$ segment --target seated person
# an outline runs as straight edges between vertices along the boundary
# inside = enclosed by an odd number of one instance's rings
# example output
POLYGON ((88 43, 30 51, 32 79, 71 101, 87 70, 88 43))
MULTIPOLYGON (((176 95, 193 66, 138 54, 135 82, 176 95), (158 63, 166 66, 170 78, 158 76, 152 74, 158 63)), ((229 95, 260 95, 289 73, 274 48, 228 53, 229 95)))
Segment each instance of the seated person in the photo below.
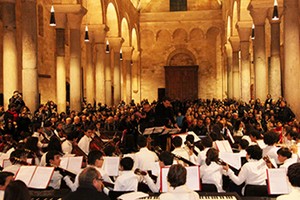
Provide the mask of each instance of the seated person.
MULTIPOLYGON (((172 143, 175 149, 171 152, 175 155, 183 158, 189 161, 190 159, 190 157, 189 152, 185 150, 182 146, 182 138, 178 136, 176 136, 172 139, 172 143)), ((186 164, 183 161, 179 160, 178 159, 178 163, 181 164, 186 164)))
POLYGON ((87 167, 80 173, 79 178, 79 185, 78 189, 74 192, 70 193, 65 197, 64 196, 63 200, 108 200, 111 199, 103 193, 102 190, 104 186, 103 186, 101 174, 95 168, 91 167, 87 167))
POLYGON ((7 200, 31 200, 31 199, 30 195, 29 190, 25 184, 25 183, 20 180, 14 180, 16 181, 11 181, 6 188, 5 191, 4 199, 7 200))
POLYGON ((78 143, 78 147, 87 154, 89 153, 90 149, 90 142, 92 141, 92 137, 94 133, 95 127, 92 125, 88 126, 87 126, 84 131, 84 135, 80 140, 78 143))
POLYGON ((299 199, 300 195, 300 163, 295 163, 291 165, 288 168, 287 176, 292 186, 292 190, 291 193, 277 197, 277 200, 294 200, 299 199))
POLYGON ((114 189, 114 191, 136 191, 138 190, 138 186, 139 178, 132 170, 134 163, 133 159, 129 157, 124 157, 126 158, 122 158, 120 162, 120 174, 117 178, 115 182, 114 189))
POLYGON ((264 143, 269 146, 263 148, 263 157, 267 156, 271 159, 274 159, 276 163, 278 163, 278 159, 277 152, 279 148, 274 145, 279 141, 279 137, 278 133, 277 133, 273 131, 268 131, 264 136, 264 143))
POLYGON ((208 136, 207 136, 203 138, 202 137, 201 142, 204 147, 204 149, 198 154, 197 163, 197 164, 201 165, 200 166, 204 164, 206 159, 206 154, 209 149, 213 146, 213 142, 211 138, 208 136))
POLYGON ((14 174, 10 172, 0 172, 0 200, 3 200, 4 198, 4 196, 5 192, 4 192, 8 184, 13 180, 14 174))
MULTIPOLYGON (((245 184, 254 185, 266 185, 266 178, 267 180, 266 169, 268 168, 265 162, 262 158, 262 150, 259 146, 255 145, 252 145, 248 147, 247 146, 246 153, 247 151, 246 158, 249 161, 243 165, 237 177, 231 169, 230 169, 228 165, 227 165, 223 167, 227 172, 227 174, 232 181, 237 185, 240 185, 245 182, 245 184)), ((244 189, 243 187, 242 194, 244 194, 244 189)))
POLYGON ((223 181, 222 177, 223 173, 225 176, 225 172, 220 164, 219 154, 218 150, 214 149, 215 148, 211 148, 207 151, 205 164, 200 167, 200 173, 202 181, 202 183, 205 183, 212 184, 216 185, 218 192, 224 192, 223 187, 223 181))
POLYGON ((68 176, 60 170, 59 169, 60 164, 61 160, 60 158, 61 156, 60 152, 56 151, 48 151, 48 152, 46 156, 46 166, 50 166, 55 167, 55 169, 50 181, 49 186, 50 187, 54 189, 61 189, 61 182, 62 180, 65 181, 66 185, 71 188, 72 188, 73 184, 73 182, 71 181, 69 176, 68 176))
POLYGON ((277 151, 278 157, 278 161, 280 165, 281 163, 280 168, 284 168, 288 169, 289 166, 297 162, 297 158, 292 157, 293 154, 292 153, 289 149, 290 148, 283 147, 281 148, 277 151))
POLYGON ((16 174, 21 166, 25 164, 26 166, 27 164, 27 159, 26 152, 20 149, 17 149, 10 154, 10 158, 9 158, 12 165, 8 166, 3 169, 3 171, 10 172, 14 174, 16 174))
POLYGON ((183 165, 179 164, 175 164, 170 167, 167 177, 167 179, 170 185, 170 190, 166 193, 161 194, 159 197, 160 200, 171 200, 175 199, 186 200, 197 200, 199 199, 199 195, 194 191, 188 188, 185 183, 186 183, 187 175, 187 171, 183 165))

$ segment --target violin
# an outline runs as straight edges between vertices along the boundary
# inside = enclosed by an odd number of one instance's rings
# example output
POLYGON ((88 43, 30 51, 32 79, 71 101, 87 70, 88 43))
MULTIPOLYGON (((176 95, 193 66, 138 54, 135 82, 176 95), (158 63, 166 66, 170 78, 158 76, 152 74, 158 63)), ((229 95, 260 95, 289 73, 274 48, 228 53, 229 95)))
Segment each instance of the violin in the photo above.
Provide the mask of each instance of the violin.
POLYGON ((85 168, 87 164, 87 159, 88 155, 74 142, 73 144, 72 142, 72 146, 73 148, 71 153, 76 155, 77 156, 83 156, 82 168, 85 168))
POLYGON ((263 160, 267 163, 265 164, 269 167, 267 168, 275 168, 275 167, 272 163, 269 157, 268 156, 265 156, 264 158, 263 156, 263 160))
POLYGON ((60 167, 55 167, 55 170, 59 171, 59 173, 63 176, 67 176, 65 175, 70 176, 74 181, 75 179, 77 175, 78 174, 76 174, 72 172, 67 170, 60 167))

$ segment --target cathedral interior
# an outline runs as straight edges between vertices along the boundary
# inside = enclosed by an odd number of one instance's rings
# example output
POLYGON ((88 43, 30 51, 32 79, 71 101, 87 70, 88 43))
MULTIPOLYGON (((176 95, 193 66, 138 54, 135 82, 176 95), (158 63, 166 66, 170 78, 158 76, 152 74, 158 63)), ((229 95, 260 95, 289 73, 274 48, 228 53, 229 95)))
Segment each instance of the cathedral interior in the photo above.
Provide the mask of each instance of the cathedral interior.
POLYGON ((298 102, 300 68, 299 63, 299 12, 300 0, 153 0, 0 0, 0 82, 1 104, 7 109, 8 100, 16 90, 20 91, 26 104, 31 110, 35 110, 39 104, 51 100, 57 103, 59 112, 65 111, 68 102, 72 110, 80 110, 83 99, 90 103, 101 102, 112 106, 123 100, 128 104, 132 99, 139 103, 143 98, 152 101, 164 95, 181 100, 202 98, 207 99, 215 99, 233 98, 247 102, 251 99, 259 99, 263 102, 270 93, 275 100, 282 95, 298 117, 300 113, 300 106, 298 102))

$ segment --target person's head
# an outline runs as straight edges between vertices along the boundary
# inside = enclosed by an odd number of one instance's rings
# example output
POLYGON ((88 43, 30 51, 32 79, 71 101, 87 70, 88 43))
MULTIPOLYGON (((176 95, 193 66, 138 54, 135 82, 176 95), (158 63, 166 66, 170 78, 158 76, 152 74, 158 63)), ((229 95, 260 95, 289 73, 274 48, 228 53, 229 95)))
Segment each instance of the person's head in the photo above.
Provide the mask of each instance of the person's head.
POLYGON ((79 187, 86 188, 88 188, 93 187, 97 189, 97 191, 101 192, 103 188, 102 177, 98 170, 93 167, 87 167, 80 173, 79 178, 79 187))
POLYGON ((194 136, 190 134, 186 136, 186 143, 187 141, 190 142, 190 144, 194 144, 194 136))
POLYGON ((170 167, 167 177, 167 179, 170 184, 170 186, 175 188, 179 186, 184 185, 186 182, 187 171, 184 166, 183 166, 180 164, 175 164, 170 167))
POLYGON ((88 164, 91 165, 95 166, 99 168, 101 168, 103 164, 103 160, 104 161, 102 152, 98 150, 92 150, 94 151, 90 151, 88 155, 88 164))
POLYGON ((159 163, 161 167, 168 166, 173 164, 174 157, 175 156, 170 153, 171 152, 166 151, 164 151, 160 153, 159 158, 160 163, 159 161, 159 163))
POLYGON ((49 143, 47 149, 48 147, 48 151, 52 151, 55 150, 61 152, 62 152, 61 142, 60 139, 59 140, 56 136, 52 136, 50 139, 49 143))
POLYGON ((252 142, 254 142, 259 139, 261 138, 260 132, 256 130, 252 130, 249 132, 249 136, 252 142))
POLYGON ((243 150, 241 149, 245 149, 249 146, 249 142, 245 139, 241 139, 240 143, 239 144, 240 149, 243 150))
POLYGON ((92 135, 93 135, 95 130, 95 126, 94 125, 90 125, 86 127, 84 131, 85 135, 88 137, 92 137, 92 135))
POLYGON ((252 145, 246 148, 247 155, 246 153, 246 159, 247 157, 252 159, 259 160, 262 158, 262 149, 257 145, 252 145))
POLYGON ((137 143, 140 148, 146 147, 147 143, 147 142, 146 138, 142 135, 139 135, 138 138, 137 143))
POLYGON ((291 165, 288 168, 287 177, 288 175, 289 182, 290 182, 292 186, 296 187, 300 187, 300 163, 295 163, 291 165))
POLYGON ((264 134, 264 143, 270 146, 271 146, 278 142, 279 140, 279 136, 276 132, 272 131, 268 131, 268 132, 264 134))
POLYGON ((151 105, 147 102, 146 101, 143 105, 143 111, 145 112, 149 112, 151 109, 151 105))
POLYGON ((173 144, 175 148, 181 147, 182 143, 182 138, 178 136, 175 136, 172 140, 172 144, 173 144))
POLYGON ((4 199, 5 200, 29 200, 31 199, 28 188, 27 187, 24 182, 20 181, 22 180, 17 180, 15 181, 11 181, 7 186, 5 190, 4 199))
POLYGON ((125 171, 129 171, 132 170, 134 163, 133 159, 129 157, 125 157, 121 159, 120 164, 121 169, 125 171))
POLYGON ((166 97, 162 100, 162 104, 163 104, 165 108, 171 107, 171 99, 167 97, 166 97))
POLYGON ((216 148, 211 148, 207 151, 206 155, 206 159, 205 161, 206 165, 210 166, 208 165, 210 165, 212 161, 217 162, 219 159, 219 154, 218 150, 214 149, 216 148))
POLYGON ((48 151, 46 155, 46 162, 48 166, 53 166, 57 167, 60 166, 61 158, 61 153, 59 151, 53 150, 52 151, 48 151))
POLYGON ((292 156, 292 152, 288 149, 290 148, 283 147, 281 148, 277 151, 278 156, 278 160, 281 164, 282 163, 287 159, 291 158, 292 156))
POLYGON ((13 179, 14 174, 11 172, 0 172, 0 190, 5 190, 7 186, 13 179))
POLYGON ((13 164, 19 161, 24 162, 26 162, 27 159, 26 152, 20 149, 17 149, 11 153, 10 156, 10 160, 13 164))
POLYGON ((212 147, 213 142, 211 138, 207 136, 201 139, 201 141, 202 145, 206 148, 212 147))

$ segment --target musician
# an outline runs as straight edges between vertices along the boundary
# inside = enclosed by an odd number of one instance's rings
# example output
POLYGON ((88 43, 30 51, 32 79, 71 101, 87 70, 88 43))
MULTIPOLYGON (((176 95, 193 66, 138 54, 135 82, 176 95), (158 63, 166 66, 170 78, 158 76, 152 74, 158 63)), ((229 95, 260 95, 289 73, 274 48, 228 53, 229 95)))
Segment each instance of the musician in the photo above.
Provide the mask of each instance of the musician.
POLYGON ((91 125, 87 127, 86 128, 84 131, 84 135, 80 140, 78 143, 78 147, 79 147, 87 154, 89 153, 90 149, 90 143, 92 140, 92 136, 94 133, 94 129, 95 129, 94 125, 91 125))
POLYGON ((37 137, 38 139, 38 143, 37 145, 40 149, 45 148, 48 146, 49 140, 45 135, 43 127, 42 127, 40 122, 36 122, 33 126, 34 133, 32 135, 33 137, 37 137))
POLYGON ((120 173, 115 182, 114 189, 114 191, 137 191, 138 189, 139 178, 132 170, 134 163, 133 159, 129 157, 124 157, 126 158, 122 158, 120 162, 120 173))
POLYGON ((134 163, 134 167, 133 169, 139 168, 140 170, 147 171, 152 169, 153 164, 157 161, 158 161, 158 158, 156 154, 148 149, 147 146, 147 142, 146 138, 142 135, 140 135, 139 134, 137 143, 139 148, 139 151, 135 154, 134 163))
POLYGON ((200 166, 204 164, 206 159, 206 154, 210 147, 211 148, 213 144, 213 143, 212 139, 208 136, 203 138, 202 137, 201 142, 204 147, 204 150, 200 151, 200 153, 198 155, 197 162, 200 166))
POLYGON ((167 179, 170 185, 170 190, 166 193, 161 194, 159 197, 160 200, 172 200, 176 199, 185 200, 198 200, 199 198, 199 194, 194 191, 190 189, 186 186, 187 171, 182 165, 178 164, 175 164, 177 165, 172 165, 169 170, 167 177, 167 179))
POLYGON ((5 190, 4 200, 31 200, 31 196, 30 195, 29 190, 24 182, 20 180, 14 180, 16 181, 11 181, 7 186, 5 190))
MULTIPOLYGON (((227 174, 229 177, 235 184, 240 185, 245 182, 245 185, 249 184, 252 185, 266 185, 266 180, 267 178, 266 173, 266 169, 268 168, 265 162, 262 158, 262 149, 257 145, 251 145, 253 146, 249 146, 246 150, 247 154, 246 155, 246 159, 249 161, 243 165, 237 177, 231 169, 230 169, 228 165, 224 166, 223 165, 223 169, 227 171, 227 174)), ((242 191, 243 195, 245 186, 242 191)))
POLYGON ((73 186, 73 182, 71 181, 69 176, 64 173, 58 168, 60 166, 61 158, 60 160, 61 154, 61 153, 57 151, 48 151, 46 157, 46 166, 51 166, 56 168, 52 176, 50 181, 49 186, 50 187, 54 189, 59 189, 61 188, 62 180, 66 183, 67 186, 71 188, 73 186))
POLYGON ((63 127, 64 123, 62 122, 58 122, 57 124, 56 122, 56 127, 54 131, 54 135, 55 134, 57 138, 59 138, 61 142, 65 141, 66 139, 64 136, 64 131, 63 127))
POLYGON ((4 198, 4 193, 6 192, 4 192, 8 184, 13 180, 14 174, 10 172, 0 172, 0 200, 3 200, 4 198))
POLYGON ((62 152, 65 154, 71 154, 72 152, 73 147, 73 143, 77 140, 78 134, 78 132, 74 131, 70 132, 69 132, 66 137, 66 140, 61 144, 62 152))
POLYGON ((278 149, 275 145, 279 140, 279 136, 276 132, 272 131, 268 131, 264 136, 264 143, 268 146, 263 149, 263 157, 267 156, 271 159, 274 159, 278 164, 278 158, 277 153, 278 149))
POLYGON ((202 183, 214 184, 217 188, 218 192, 225 192, 223 189, 223 181, 222 176, 226 174, 227 173, 223 170, 223 166, 221 164, 220 166, 219 157, 219 151, 214 148, 210 148, 207 152, 206 157, 205 164, 200 167, 200 173, 202 181, 202 183))
POLYGON ((77 190, 76 191, 69 194, 65 197, 64 196, 63 200, 108 200, 111 199, 103 193, 103 188, 104 186, 102 182, 102 177, 100 173, 95 168, 91 167, 86 167, 80 174, 78 179, 79 181, 79 186, 77 190))
POLYGON ((290 184, 291 182, 292 188, 292 192, 288 194, 277 197, 277 200, 290 200, 299 199, 300 193, 300 163, 295 163, 288 167, 288 170, 287 174, 290 184))
POLYGON ((18 149, 14 151, 10 154, 10 160, 12 164, 12 165, 9 166, 4 168, 3 171, 10 172, 16 174, 21 166, 22 165, 27 163, 26 160, 27 162, 26 152, 20 149, 18 149))
POLYGON ((51 120, 50 122, 49 120, 44 123, 44 128, 43 132, 45 133, 44 135, 49 141, 50 139, 54 134, 52 127, 52 125, 51 120))
POLYGON ((59 155, 63 155, 62 149, 60 141, 56 136, 52 136, 50 139, 47 149, 47 152, 44 153, 41 158, 40 165, 41 166, 46 166, 46 157, 49 151, 57 151, 61 154, 59 155))
POLYGON ((287 147, 283 147, 281 148, 277 151, 279 164, 280 164, 280 168, 284 168, 288 169, 289 166, 297 162, 297 156, 298 155, 294 155, 296 156, 296 158, 295 158, 290 150, 291 149, 285 148, 287 147))
MULTIPOLYGON (((183 148, 182 147, 182 138, 178 136, 176 136, 172 139, 172 143, 175 149, 171 152, 175 155, 186 159, 186 160, 190 160, 190 156, 188 151, 187 151, 183 148)), ((185 164, 181 161, 176 161, 180 164, 184 164, 183 165, 185 164)))

